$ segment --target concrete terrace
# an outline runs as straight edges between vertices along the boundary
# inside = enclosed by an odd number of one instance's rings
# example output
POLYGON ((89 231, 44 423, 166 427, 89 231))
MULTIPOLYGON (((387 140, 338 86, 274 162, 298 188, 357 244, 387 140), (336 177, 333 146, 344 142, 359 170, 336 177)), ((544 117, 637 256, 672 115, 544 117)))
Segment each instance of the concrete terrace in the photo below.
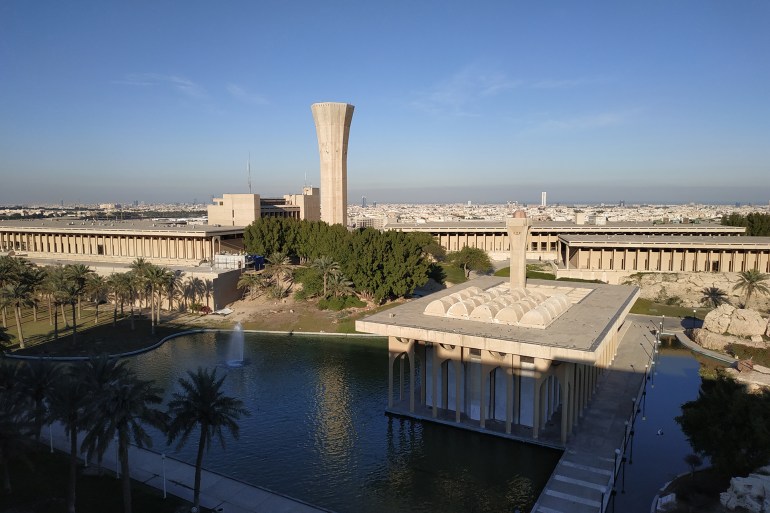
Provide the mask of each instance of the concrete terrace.
POLYGON ((622 459, 627 453, 627 444, 634 443, 630 438, 636 416, 636 410, 641 401, 647 374, 655 346, 655 337, 650 330, 655 326, 632 323, 619 346, 616 356, 611 366, 599 379, 596 392, 581 418, 575 434, 568 442, 564 453, 533 509, 532 513, 594 513, 606 511, 614 484, 621 471, 622 459))

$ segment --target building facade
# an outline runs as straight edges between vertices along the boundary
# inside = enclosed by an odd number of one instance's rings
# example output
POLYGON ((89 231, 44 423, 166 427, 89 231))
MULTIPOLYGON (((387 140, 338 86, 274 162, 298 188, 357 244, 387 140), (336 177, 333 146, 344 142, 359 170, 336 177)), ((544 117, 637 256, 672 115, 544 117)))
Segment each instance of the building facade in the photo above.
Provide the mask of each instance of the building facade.
POLYGON ((246 227, 261 217, 279 217, 303 220, 316 221, 320 219, 320 192, 318 188, 304 187, 302 194, 286 195, 281 198, 262 198, 257 194, 223 194, 222 198, 215 198, 212 205, 208 205, 208 224, 214 226, 246 227))

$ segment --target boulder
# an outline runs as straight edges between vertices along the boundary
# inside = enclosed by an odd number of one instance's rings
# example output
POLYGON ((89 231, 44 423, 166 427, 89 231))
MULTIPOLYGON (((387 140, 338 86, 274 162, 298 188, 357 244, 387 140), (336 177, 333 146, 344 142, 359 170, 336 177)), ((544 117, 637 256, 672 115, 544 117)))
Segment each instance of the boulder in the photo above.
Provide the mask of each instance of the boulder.
POLYGON ((721 351, 723 352, 728 345, 736 341, 731 337, 709 331, 705 329, 695 329, 693 332, 693 340, 699 345, 704 348, 716 351, 721 351))
MULTIPOLYGON (((762 318, 758 311, 747 309, 738 309, 728 304, 723 304, 718 307, 707 314, 704 320, 703 328, 711 332, 719 334, 728 334, 740 337, 751 338, 763 335, 768 332, 768 321, 762 318)), ((753 339, 756 343, 759 340, 753 339)))
POLYGON ((724 304, 708 313, 705 317, 703 325, 703 329, 707 330, 713 333, 719 333, 717 334, 727 333, 731 322, 731 318, 736 309, 732 306, 728 304, 724 304))
POLYGON ((767 328, 767 321, 761 317, 759 313, 753 310, 745 309, 736 309, 731 318, 727 333, 741 337, 752 337, 758 335, 760 336, 764 334, 767 328))

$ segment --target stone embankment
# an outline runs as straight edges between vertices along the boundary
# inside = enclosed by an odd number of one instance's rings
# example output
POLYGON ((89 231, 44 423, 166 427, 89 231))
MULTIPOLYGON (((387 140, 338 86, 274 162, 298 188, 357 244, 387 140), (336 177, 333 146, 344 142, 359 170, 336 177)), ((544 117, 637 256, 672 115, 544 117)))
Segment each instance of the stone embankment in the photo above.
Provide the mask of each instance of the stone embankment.
MULTIPOLYGON (((730 303, 735 305, 742 304, 745 299, 745 292, 733 290, 735 286, 739 281, 739 273, 712 273, 708 272, 668 273, 651 272, 634 274, 625 280, 641 287, 641 298, 653 300, 665 300, 671 298, 677 298, 681 300, 682 306, 695 308, 703 306, 701 302, 703 289, 713 287, 719 288, 726 293, 726 298, 730 303)), ((760 294, 755 294, 751 297, 750 306, 754 310, 765 311, 770 310, 770 296, 764 296, 760 294)))

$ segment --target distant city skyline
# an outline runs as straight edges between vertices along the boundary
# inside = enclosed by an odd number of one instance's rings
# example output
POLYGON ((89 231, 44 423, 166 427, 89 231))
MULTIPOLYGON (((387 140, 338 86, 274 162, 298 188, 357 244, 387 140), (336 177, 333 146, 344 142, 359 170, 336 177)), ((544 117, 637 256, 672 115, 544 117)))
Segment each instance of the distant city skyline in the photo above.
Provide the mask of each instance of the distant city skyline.
POLYGON ((770 196, 770 70, 765 60, 770 52, 770 3, 761 0, 727 3, 714 0, 631 4, 611 2, 411 2, 367 3, 261 2, 128 4, 108 2, 28 2, 9 0, 0 6, 0 204, 133 202, 189 202, 227 193, 248 192, 247 160, 250 153, 252 191, 270 197, 299 193, 304 185, 320 185, 317 142, 310 104, 332 100, 356 105, 348 154, 348 198, 366 196, 369 203, 502 203, 512 201, 537 205, 544 190, 549 203, 752 203, 766 206, 770 196))

